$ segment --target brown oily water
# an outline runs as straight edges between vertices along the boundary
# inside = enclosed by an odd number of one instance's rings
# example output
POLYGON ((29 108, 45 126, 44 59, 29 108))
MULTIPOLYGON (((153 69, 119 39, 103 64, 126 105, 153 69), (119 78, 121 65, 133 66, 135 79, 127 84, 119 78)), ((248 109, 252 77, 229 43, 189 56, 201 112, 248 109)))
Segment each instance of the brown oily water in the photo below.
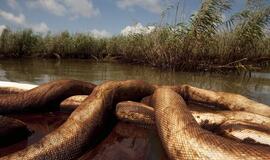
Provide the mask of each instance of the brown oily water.
MULTIPOLYGON (((201 128, 194 119, 190 112, 186 107, 186 104, 176 92, 180 93, 187 101, 192 100, 212 104, 220 104, 222 108, 234 110, 245 110, 251 112, 257 112, 250 107, 263 106, 257 114, 268 116, 270 111, 263 105, 250 100, 244 97, 238 96, 236 101, 231 102, 225 99, 232 96, 229 94, 222 94, 218 92, 210 92, 190 87, 168 87, 165 89, 156 89, 160 88, 138 80, 128 81, 106 82, 94 88, 93 92, 77 107, 62 125, 55 130, 49 130, 47 135, 37 142, 18 152, 12 153, 2 159, 13 159, 19 157, 23 159, 66 159, 77 158, 92 147, 94 148, 87 155, 91 156, 98 152, 104 155, 101 150, 106 150, 102 145, 110 144, 110 141, 118 141, 122 138, 114 138, 111 134, 117 135, 119 130, 118 123, 115 127, 116 120, 112 113, 117 102, 128 100, 133 100, 138 101, 144 97, 154 93, 151 103, 156 110, 155 117, 158 134, 167 155, 172 159, 215 159, 229 157, 232 159, 244 159, 248 158, 261 159, 269 159, 269 147, 245 144, 223 138, 201 128), (186 139, 194 139, 194 144, 186 143, 186 139), (246 108, 241 105, 243 100, 249 104, 246 108), (113 132, 107 132, 107 135, 102 135, 102 130, 109 130, 113 132), (89 147, 89 141, 92 142, 96 141, 94 145, 89 147), (183 120, 176 123, 171 123, 181 119, 183 120), (179 135, 174 133, 183 133, 179 135), (97 152, 96 148, 100 148, 97 152)), ((59 103, 66 98, 67 92, 61 92, 61 89, 46 95, 42 94, 44 90, 38 91, 39 87, 29 91, 4 97, 0 97, 0 101, 3 108, 4 113, 11 113, 12 111, 29 112, 34 108, 35 111, 43 111, 44 107, 40 110, 36 106, 35 98, 39 100, 43 107, 49 105, 48 101, 52 100, 54 105, 59 103), (27 95, 34 95, 32 100, 31 97, 27 103, 22 103, 27 99, 27 95), (18 98, 18 101, 11 102, 14 97, 18 98), (38 99, 40 94, 44 99, 38 99), (65 97, 60 95, 64 93, 65 97), (23 104, 21 108, 20 102, 23 104), (52 96, 54 94, 59 96, 52 96)), ((121 152, 132 155, 132 151, 128 150, 122 146, 121 152)), ((80 86, 75 85, 79 92, 72 92, 72 95, 81 94, 80 86)), ((138 143, 132 141, 133 147, 142 146, 143 143, 138 143)), ((63 85, 64 90, 67 91, 73 87, 66 87, 63 85)), ((91 91, 91 86, 90 89, 83 91, 91 91)), ((82 87, 87 89, 88 87, 82 87)))

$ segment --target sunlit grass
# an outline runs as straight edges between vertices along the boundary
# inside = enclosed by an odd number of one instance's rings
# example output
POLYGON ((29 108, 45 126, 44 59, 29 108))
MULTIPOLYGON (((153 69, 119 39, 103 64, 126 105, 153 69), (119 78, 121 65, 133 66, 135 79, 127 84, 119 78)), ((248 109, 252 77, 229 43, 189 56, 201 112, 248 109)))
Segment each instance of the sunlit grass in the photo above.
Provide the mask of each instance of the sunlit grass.
POLYGON ((12 31, 8 29, 4 30, 0 38, 0 54, 4 57, 12 57, 16 58, 25 57, 64 58, 74 58, 93 59, 99 61, 116 59, 120 61, 125 62, 145 64, 158 67, 180 70, 222 70, 226 69, 231 70, 237 69, 250 70, 265 66, 270 59, 270 37, 263 32, 268 25, 269 28, 270 14, 270 5, 258 5, 257 0, 248 1, 246 8, 234 15, 228 20, 222 21, 222 15, 225 11, 229 11, 233 3, 229 0, 204 0, 199 10, 192 17, 189 22, 185 24, 181 23, 170 26, 157 26, 155 30, 149 34, 135 34, 127 36, 120 35, 109 38, 95 38, 91 35, 82 33, 72 34, 65 32, 54 34, 41 35, 28 30, 12 31))

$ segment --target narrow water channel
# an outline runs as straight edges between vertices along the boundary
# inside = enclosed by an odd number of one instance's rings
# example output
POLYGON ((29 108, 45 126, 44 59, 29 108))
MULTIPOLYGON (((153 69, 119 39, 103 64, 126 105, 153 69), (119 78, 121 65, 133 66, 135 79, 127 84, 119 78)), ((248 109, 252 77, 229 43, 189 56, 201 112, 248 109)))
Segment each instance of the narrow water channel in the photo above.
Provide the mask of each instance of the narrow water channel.
MULTIPOLYGON (((92 82, 96 84, 99 84, 107 80, 116 80, 139 79, 152 83, 168 85, 183 84, 189 84, 197 87, 214 90, 238 93, 260 102, 270 105, 270 68, 260 72, 253 72, 249 74, 241 74, 233 73, 227 74, 188 72, 180 72, 166 71, 146 66, 112 63, 98 63, 87 60, 59 60, 28 59, 18 60, 6 59, 0 61, 0 81, 7 81, 28 83, 35 84, 39 84, 58 79, 75 79, 92 82)), ((120 122, 115 125, 105 139, 100 142, 94 149, 89 149, 80 159, 153 159, 167 159, 163 150, 158 137, 155 131, 120 122)), ((16 115, 11 115, 25 122, 35 133, 26 140, 0 149, 0 157, 7 154, 20 150, 35 142, 62 124, 70 113, 59 113, 55 113, 16 115)))
POLYGON ((11 59, 6 59, 4 60, 0 60, 0 81, 6 81, 23 82, 27 83, 38 84, 44 83, 52 80, 69 78, 70 79, 75 79, 92 82, 98 84, 107 80, 115 80, 138 79, 144 80, 151 83, 172 85, 175 84, 189 84, 198 87, 207 89, 237 93, 244 95, 263 103, 270 105, 270 68, 260 72, 253 72, 250 74, 243 75, 245 74, 240 75, 236 73, 224 74, 211 73, 175 72, 166 70, 166 71, 146 66, 112 63, 98 63, 87 60, 60 60, 28 59, 17 60, 11 59))

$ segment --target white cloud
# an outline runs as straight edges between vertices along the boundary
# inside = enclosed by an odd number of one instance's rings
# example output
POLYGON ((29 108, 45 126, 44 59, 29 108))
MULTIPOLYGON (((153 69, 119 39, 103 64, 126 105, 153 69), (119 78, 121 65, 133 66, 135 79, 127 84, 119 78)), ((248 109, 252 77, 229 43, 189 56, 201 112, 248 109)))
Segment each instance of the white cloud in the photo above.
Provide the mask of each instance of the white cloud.
POLYGON ((7 28, 5 25, 0 25, 0 36, 2 34, 3 30, 7 28))
POLYGON ((45 33, 49 31, 49 28, 46 23, 43 22, 39 23, 31 23, 27 21, 25 17, 22 13, 17 16, 12 13, 4 11, 0 9, 0 17, 1 17, 6 20, 12 23, 18 24, 17 25, 22 27, 29 28, 33 29, 33 31, 43 33, 45 33))
POLYGON ((97 15, 100 13, 99 9, 95 8, 91 0, 38 0, 36 1, 28 1, 28 6, 34 8, 41 8, 53 14, 59 16, 69 15, 72 19, 80 16, 87 17, 92 17, 97 15))
POLYGON ((136 25, 130 26, 126 26, 122 31, 121 29, 121 34, 125 36, 135 34, 148 34, 155 30, 156 27, 154 26, 146 26, 146 27, 141 24, 142 23, 137 23, 136 25))
POLYGON ((29 4, 27 5, 34 8, 38 8, 39 7, 44 9, 56 15, 61 16, 65 14, 67 10, 66 9, 64 5, 55 0, 39 0, 35 1, 30 1, 26 4, 29 4))
POLYGON ((112 35, 107 31, 105 30, 100 30, 94 29, 90 31, 91 35, 92 35, 96 38, 109 37, 112 35))
POLYGON ((7 2, 8 6, 9 6, 13 9, 20 9, 20 8, 16 0, 7 0, 7 2))
POLYGON ((12 13, 4 11, 0 9, 0 17, 1 17, 8 21, 18 24, 24 24, 25 22, 25 16, 22 14, 20 14, 17 16, 12 13))
POLYGON ((66 5, 67 9, 68 7, 73 16, 78 16, 89 17, 96 16, 100 13, 99 9, 95 8, 94 7, 92 2, 87 0, 75 0, 77 1, 71 0, 65 0, 62 2, 66 5))
POLYGON ((226 21, 227 18, 225 14, 222 14, 221 17, 222 22, 226 21))
POLYGON ((138 6, 143 8, 151 12, 159 14, 162 12, 162 9, 160 0, 118 0, 117 2, 117 6, 123 9, 132 9, 133 6, 138 6))
POLYGON ((45 33, 47 33, 49 30, 49 28, 46 23, 42 22, 38 24, 34 24, 30 25, 30 28, 32 28, 34 32, 45 33))

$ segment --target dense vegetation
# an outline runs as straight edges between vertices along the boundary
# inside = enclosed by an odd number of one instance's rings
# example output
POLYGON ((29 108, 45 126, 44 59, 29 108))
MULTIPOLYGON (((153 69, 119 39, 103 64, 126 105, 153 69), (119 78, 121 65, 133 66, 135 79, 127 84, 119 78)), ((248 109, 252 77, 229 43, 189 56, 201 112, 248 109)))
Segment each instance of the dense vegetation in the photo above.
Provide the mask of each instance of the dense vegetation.
POLYGON ((229 19, 223 20, 222 15, 232 7, 233 3, 229 0, 203 0, 200 9, 190 19, 188 23, 179 22, 173 25, 157 25, 155 30, 149 34, 134 34, 127 36, 118 35, 110 38, 95 38, 89 34, 81 33, 71 34, 67 32, 43 35, 28 30, 12 31, 6 28, 2 33, 0 39, 0 54, 4 57, 19 57, 70 58, 80 58, 100 60, 109 60, 116 59, 124 62, 141 63, 164 68, 168 68, 180 70, 196 70, 239 69, 250 70, 267 65, 270 58, 270 39, 269 32, 270 12, 270 6, 262 0, 247 0, 247 4, 245 8, 237 14, 233 14, 229 19))

